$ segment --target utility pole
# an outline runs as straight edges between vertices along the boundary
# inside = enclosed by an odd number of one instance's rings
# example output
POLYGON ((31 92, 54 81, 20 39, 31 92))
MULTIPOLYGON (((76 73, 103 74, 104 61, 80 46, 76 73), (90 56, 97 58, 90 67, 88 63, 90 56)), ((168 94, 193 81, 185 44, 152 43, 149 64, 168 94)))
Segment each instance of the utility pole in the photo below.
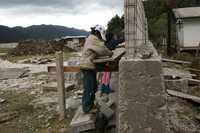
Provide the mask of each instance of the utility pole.
POLYGON ((167 46, 167 55, 170 56, 171 56, 171 18, 172 14, 171 16, 172 12, 171 14, 171 8, 168 7, 168 39, 167 43, 168 41, 167 46))
POLYGON ((171 48, 171 43, 172 45, 171 39, 171 35, 172 21, 172 9, 176 7, 176 0, 167 0, 168 10, 168 39, 167 43, 168 41, 167 48, 167 55, 170 56, 171 56, 172 53, 171 48))

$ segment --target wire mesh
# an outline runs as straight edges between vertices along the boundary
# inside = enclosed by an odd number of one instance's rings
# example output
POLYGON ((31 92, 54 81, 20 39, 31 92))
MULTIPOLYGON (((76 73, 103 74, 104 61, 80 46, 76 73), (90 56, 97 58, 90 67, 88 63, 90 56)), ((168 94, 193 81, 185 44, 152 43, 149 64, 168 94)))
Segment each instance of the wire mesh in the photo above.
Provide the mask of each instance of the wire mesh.
POLYGON ((148 37, 148 33, 147 18, 146 18, 143 4, 142 0, 125 0, 125 37, 127 45, 127 53, 128 55, 132 55, 134 56, 137 50, 137 46, 138 47, 147 43, 148 37))

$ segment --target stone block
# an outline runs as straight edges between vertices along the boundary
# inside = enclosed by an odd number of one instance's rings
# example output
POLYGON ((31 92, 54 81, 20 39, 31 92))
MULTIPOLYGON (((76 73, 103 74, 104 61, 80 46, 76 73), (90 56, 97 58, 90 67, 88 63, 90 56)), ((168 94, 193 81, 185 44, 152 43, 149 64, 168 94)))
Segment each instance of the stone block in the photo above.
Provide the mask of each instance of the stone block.
POLYGON ((95 119, 92 114, 84 114, 81 107, 77 110, 77 111, 75 115, 70 124, 70 128, 71 126, 72 133, 77 133, 81 132, 95 129, 95 122, 94 118, 95 119))

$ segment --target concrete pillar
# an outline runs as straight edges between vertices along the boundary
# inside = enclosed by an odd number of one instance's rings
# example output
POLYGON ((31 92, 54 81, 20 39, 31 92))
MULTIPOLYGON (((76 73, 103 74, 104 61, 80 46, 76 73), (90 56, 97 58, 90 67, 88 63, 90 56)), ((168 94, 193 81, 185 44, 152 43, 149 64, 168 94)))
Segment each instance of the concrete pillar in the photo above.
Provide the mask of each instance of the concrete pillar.
POLYGON ((149 59, 145 60, 139 59, 125 59, 125 58, 120 61, 119 70, 119 96, 118 119, 118 123, 119 129, 118 133, 165 133, 166 121, 165 113, 166 108, 165 107, 166 103, 164 86, 164 82, 162 76, 162 68, 160 59, 149 59))
POLYGON ((157 52, 153 46, 148 40, 147 32, 146 19, 143 6, 142 4, 142 0, 125 0, 125 35, 127 48, 127 52, 126 57, 121 60, 119 66, 119 80, 118 103, 118 124, 118 133, 166 133, 167 122, 166 115, 166 100, 165 95, 164 82, 162 73, 162 69, 161 60, 158 56, 157 52))

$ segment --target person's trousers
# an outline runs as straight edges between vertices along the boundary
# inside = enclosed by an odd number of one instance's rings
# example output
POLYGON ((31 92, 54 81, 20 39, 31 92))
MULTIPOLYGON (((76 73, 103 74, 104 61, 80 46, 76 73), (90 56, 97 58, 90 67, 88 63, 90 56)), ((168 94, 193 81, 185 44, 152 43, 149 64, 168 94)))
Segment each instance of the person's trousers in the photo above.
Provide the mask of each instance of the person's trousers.
POLYGON ((96 71, 92 70, 81 70, 83 74, 83 85, 84 91, 82 99, 82 108, 84 113, 88 113, 93 107, 94 106, 95 94, 97 90, 97 86, 96 71))

